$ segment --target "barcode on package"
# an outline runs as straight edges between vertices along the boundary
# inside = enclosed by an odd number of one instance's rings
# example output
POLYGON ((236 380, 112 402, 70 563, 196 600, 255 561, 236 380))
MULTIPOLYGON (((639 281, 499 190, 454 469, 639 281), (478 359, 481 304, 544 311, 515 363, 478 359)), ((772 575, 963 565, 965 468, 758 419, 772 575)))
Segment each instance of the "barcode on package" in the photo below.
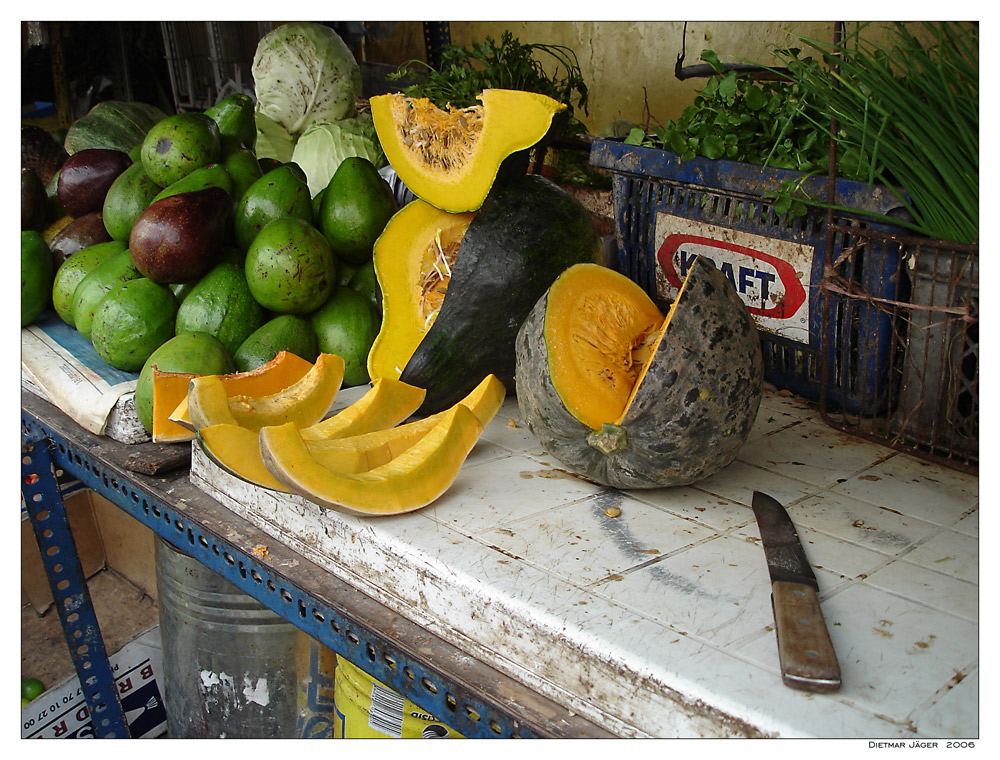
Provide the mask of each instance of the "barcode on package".
POLYGON ((388 736, 401 739, 404 713, 404 697, 374 682, 372 688, 368 724, 370 728, 388 736))

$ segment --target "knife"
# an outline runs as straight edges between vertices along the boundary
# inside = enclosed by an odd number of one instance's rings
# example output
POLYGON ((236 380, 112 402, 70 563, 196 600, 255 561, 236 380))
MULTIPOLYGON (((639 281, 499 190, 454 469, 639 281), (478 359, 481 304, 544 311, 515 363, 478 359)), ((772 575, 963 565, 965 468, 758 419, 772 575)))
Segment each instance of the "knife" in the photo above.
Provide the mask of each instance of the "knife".
POLYGON ((785 685, 800 690, 815 692, 833 692, 841 687, 840 668, 818 600, 818 583, 809 564, 793 523, 783 506, 772 497, 757 491, 753 493, 752 506, 759 528, 772 585, 772 605, 775 622, 780 667, 785 685))

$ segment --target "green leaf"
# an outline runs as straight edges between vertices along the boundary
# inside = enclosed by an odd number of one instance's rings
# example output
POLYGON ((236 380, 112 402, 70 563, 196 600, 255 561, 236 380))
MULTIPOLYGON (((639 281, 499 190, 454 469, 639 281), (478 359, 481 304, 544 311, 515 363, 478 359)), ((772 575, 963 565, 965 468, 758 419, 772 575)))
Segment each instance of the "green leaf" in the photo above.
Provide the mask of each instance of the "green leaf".
POLYGON ((713 50, 706 49, 702 51, 700 59, 708 63, 717 74, 721 74, 724 70, 724 67, 717 55, 713 50))
POLYGON ((748 108, 753 111, 759 111, 767 105, 768 99, 761 88, 755 84, 751 84, 748 88, 744 96, 745 103, 748 108))
POLYGON ((624 140, 624 144, 633 145, 641 145, 645 138, 645 132, 640 128, 636 127, 631 129, 624 140))
POLYGON ((719 82, 719 95, 728 100, 734 97, 737 92, 737 75, 736 71, 730 71, 723 76, 719 82))
POLYGON ((725 149, 725 144, 723 140, 716 135, 708 135, 701 143, 701 151, 703 156, 710 159, 716 159, 724 155, 725 149))

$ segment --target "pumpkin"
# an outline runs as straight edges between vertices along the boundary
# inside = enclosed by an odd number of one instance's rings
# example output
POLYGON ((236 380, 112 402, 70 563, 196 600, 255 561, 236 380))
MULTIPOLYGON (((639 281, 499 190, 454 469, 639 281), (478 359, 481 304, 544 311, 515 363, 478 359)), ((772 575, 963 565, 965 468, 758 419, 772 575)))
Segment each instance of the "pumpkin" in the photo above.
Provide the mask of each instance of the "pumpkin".
MULTIPOLYGON (((318 463, 336 472, 351 473, 366 471, 391 461, 419 440, 438 424, 447 412, 438 413, 391 428, 356 435, 320 440, 306 440, 306 446, 310 454, 318 463)), ((506 388, 495 376, 489 375, 460 403, 471 409, 484 429, 497 413, 506 395, 506 388)))
POLYGON ((368 354, 367 365, 369 376, 399 378, 407 361, 431 327, 444 299, 461 242, 475 213, 456 214, 443 211, 417 198, 406 205, 391 217, 374 246, 373 265, 382 297, 382 322, 368 354))
POLYGON ((265 426, 292 422, 302 427, 315 424, 326 414, 340 389, 346 364, 342 358, 334 354, 320 353, 315 363, 300 379, 275 393, 264 395, 232 394, 219 375, 209 375, 192 378, 188 392, 188 412, 196 431, 214 424, 235 424, 255 430, 265 426))
POLYGON ((518 405, 537 442, 570 469, 602 485, 626 489, 653 488, 687 484, 706 478, 731 462, 746 439, 756 417, 762 395, 763 365, 758 332, 747 310, 726 277, 704 257, 695 259, 667 316, 663 317, 640 287, 610 268, 583 264, 569 268, 538 301, 517 334, 516 371, 518 405))
MULTIPOLYGON (((247 371, 220 375, 219 379, 229 395, 240 394, 250 396, 271 394, 290 386, 308 372, 314 364, 293 353, 281 350, 269 361, 247 371)), ((183 375, 176 381, 170 378, 171 373, 159 373, 163 376, 160 381, 165 387, 160 393, 171 396, 179 392, 171 386, 175 383, 183 383, 183 394, 179 395, 176 404, 168 415, 166 421, 161 421, 161 427, 174 432, 172 428, 166 428, 166 422, 185 428, 193 435, 195 429, 189 415, 187 394, 190 381, 195 375, 183 375)), ((154 441, 156 430, 156 377, 154 373, 154 441)), ((165 399, 160 402, 164 409, 169 407, 170 401, 165 399)))
POLYGON ((367 471, 354 474, 337 473, 323 466, 312 457, 298 429, 293 423, 262 428, 259 440, 261 455, 267 469, 280 481, 296 493, 322 506, 364 515, 392 515, 410 512, 430 504, 442 495, 455 480, 462 465, 482 433, 483 427, 473 412, 463 404, 457 404, 444 415, 439 423, 418 441, 388 463, 367 471))
POLYGON ((424 390, 390 378, 378 378, 372 383, 372 388, 359 399, 344 409, 326 419, 304 428, 301 433, 304 440, 320 440, 344 437, 392 427, 408 417, 419 407, 425 395, 424 390))
POLYGON ((404 184, 419 198, 446 211, 455 212, 474 211, 481 206, 494 184, 501 166, 507 158, 524 150, 521 174, 526 166, 526 151, 553 133, 561 131, 568 122, 568 106, 544 95, 520 90, 485 89, 479 95, 480 106, 440 109, 427 98, 410 98, 400 94, 379 95, 369 99, 377 136, 388 161, 404 184))
MULTIPOLYGON (((397 249, 394 257, 375 262, 385 312, 391 315, 397 301, 403 304, 397 311, 397 317, 431 324, 412 353, 406 358, 406 338, 397 342, 390 331, 407 332, 397 321, 383 326, 375 340, 389 343, 389 348, 376 349, 376 368, 394 376, 395 365, 403 366, 398 379, 428 391, 417 413, 422 416, 444 410, 459 401, 487 375, 493 374, 511 388, 515 369, 514 340, 520 324, 542 294, 563 270, 575 263, 600 261, 602 251, 599 236, 588 212, 575 197, 540 175, 526 175, 497 186, 469 224, 458 249, 439 311, 429 317, 411 307, 424 288, 423 267, 412 262, 425 261, 426 247, 420 242, 434 237, 435 225, 409 228, 408 237, 417 243, 397 249)), ((399 231, 401 241, 408 238, 404 231, 399 231)))
MULTIPOLYGON (((396 417, 406 417, 405 413, 386 415, 380 404, 372 404, 367 394, 340 413, 355 410, 345 417, 355 424, 341 427, 342 432, 367 429, 371 431, 343 437, 331 437, 314 441, 303 438, 309 453, 323 466, 340 473, 358 473, 385 464, 412 446, 441 421, 445 413, 441 413, 403 425, 388 427, 396 417), (359 422, 370 415, 366 422, 359 422)), ((218 466, 236 476, 263 487, 285 492, 290 491, 265 468, 259 449, 259 432, 231 423, 222 423, 202 428, 197 435, 198 444, 210 459, 218 466)), ((461 403, 470 409, 484 427, 492 420, 504 400, 506 388, 493 376, 488 376, 461 403)), ((383 399, 387 397, 383 392, 378 398, 383 399)))

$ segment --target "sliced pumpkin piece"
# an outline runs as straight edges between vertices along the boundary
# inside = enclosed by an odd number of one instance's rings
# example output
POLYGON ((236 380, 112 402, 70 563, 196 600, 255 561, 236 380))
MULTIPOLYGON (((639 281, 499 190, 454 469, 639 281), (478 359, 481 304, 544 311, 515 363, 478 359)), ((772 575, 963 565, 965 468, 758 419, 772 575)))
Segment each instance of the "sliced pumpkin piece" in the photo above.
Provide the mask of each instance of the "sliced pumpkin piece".
POLYGON ((443 211, 417 198, 392 216, 374 245, 373 263, 382 297, 383 312, 381 326, 369 352, 367 366, 370 378, 388 377, 399 378, 408 360, 432 325, 443 303, 462 241, 475 213, 454 214, 443 211))
MULTIPOLYGON (((309 371, 313 364, 293 353, 281 349, 273 359, 253 369, 244 372, 225 374, 219 376, 229 395, 268 395, 284 389, 300 379, 309 371)), ((168 413, 168 421, 194 432, 194 427, 189 414, 185 384, 185 393, 178 401, 174 409, 168 413)))
POLYGON ((366 472, 355 474, 336 473, 318 463, 310 454, 295 424, 266 427, 260 431, 260 450, 265 466, 280 481, 293 491, 322 506, 365 515, 390 515, 406 513, 424 507, 439 498, 453 483, 469 453, 484 430, 476 416, 465 405, 457 404, 447 412, 441 422, 411 447, 388 463, 366 472))
POLYGON ((190 380, 187 397, 187 406, 192 426, 196 431, 212 425, 220 424, 239 425, 229 406, 229 397, 225 387, 219 375, 195 376, 190 380))
POLYGON ((310 426, 301 426, 302 437, 306 440, 318 440, 350 436, 390 428, 410 416, 421 404, 425 396, 425 390, 392 378, 377 378, 370 389, 359 399, 344 409, 328 418, 310 426))
POLYGON ((222 469, 242 479, 263 487, 284 492, 290 491, 265 468, 259 452, 258 443, 259 433, 239 425, 223 423, 204 427, 196 434, 198 443, 209 459, 222 469))
POLYGON ((408 188, 419 198, 446 211, 457 212, 474 211, 481 206, 493 185, 502 164, 511 155, 535 146, 552 131, 561 130, 568 121, 568 106, 545 95, 520 90, 486 89, 479 94, 479 104, 464 108, 440 108, 426 98, 410 98, 400 94, 389 94, 372 97, 370 103, 375 129, 388 161, 408 188))
MULTIPOLYGON (((363 472, 387 463, 405 451, 440 423, 446 413, 445 411, 391 428, 348 437, 319 440, 309 440, 303 435, 307 448, 314 459, 325 467, 339 473, 352 473, 363 472)), ((484 429, 496 415, 506 395, 506 388, 496 376, 489 375, 459 403, 471 409, 484 429)))
POLYGON ((185 403, 190 382, 196 375, 189 373, 165 372, 153 367, 152 430, 151 436, 154 443, 178 443, 192 440, 195 434, 190 427, 179 424, 171 419, 171 414, 183 400, 185 403))
POLYGON ((228 399, 229 408, 237 423, 252 430, 258 430, 263 427, 291 422, 301 427, 307 427, 316 423, 327 413, 341 387, 345 370, 344 358, 334 354, 320 353, 314 365, 295 383, 270 395, 230 395, 228 399))

